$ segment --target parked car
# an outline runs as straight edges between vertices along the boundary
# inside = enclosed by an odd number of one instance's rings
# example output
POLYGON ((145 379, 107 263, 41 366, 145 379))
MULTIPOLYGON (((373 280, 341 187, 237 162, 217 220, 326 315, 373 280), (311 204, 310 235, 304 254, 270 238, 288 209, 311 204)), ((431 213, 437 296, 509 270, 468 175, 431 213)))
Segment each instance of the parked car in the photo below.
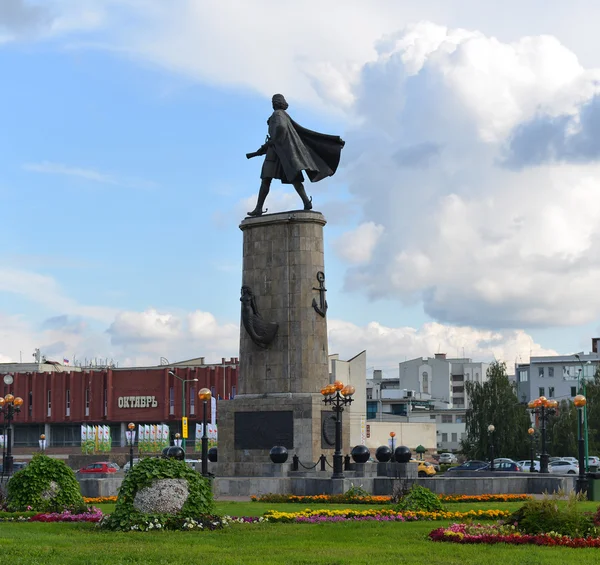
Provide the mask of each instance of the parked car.
POLYGON ((579 474, 579 465, 566 460, 554 460, 549 466, 549 472, 559 474, 579 474))
MULTIPOLYGON (((522 472, 523 468, 516 462, 511 460, 503 460, 499 461, 494 459, 494 471, 511 472, 522 472)), ((477 469, 477 471, 491 471, 491 463, 487 463, 484 467, 477 469)))
POLYGON ((435 469, 432 463, 425 461, 411 459, 411 462, 418 463, 418 477, 426 477, 435 475, 436 473, 435 469))
POLYGON ((80 469, 78 472, 82 474, 105 473, 116 473, 119 469, 118 465, 114 463, 108 462, 97 462, 89 464, 85 467, 80 469))
MULTIPOLYGON (((124 472, 128 472, 130 468, 130 461, 127 461, 123 467, 124 472)), ((137 464, 138 463, 140 459, 138 458, 134 458, 133 461, 133 465, 137 464)))
POLYGON ((439 463, 442 464, 451 464, 456 462, 457 460, 456 456, 452 453, 441 453, 439 457, 439 463))
POLYGON ((588 459, 588 466, 591 467, 599 467, 600 465, 600 458, 596 456, 589 456, 588 459))
MULTIPOLYGON (((530 471, 531 460, 523 460, 517 462, 523 469, 526 473, 530 471)), ((540 472, 540 462, 539 460, 535 460, 533 461, 534 467, 534 472, 540 472)))
POLYGON ((478 469, 487 465, 488 463, 485 461, 475 460, 471 460, 457 466, 451 467, 447 469, 446 474, 451 472, 462 471, 474 471, 478 469))
POLYGON ((578 459, 574 457, 563 457, 558 460, 567 461, 568 461, 576 465, 580 464, 579 463, 578 459))

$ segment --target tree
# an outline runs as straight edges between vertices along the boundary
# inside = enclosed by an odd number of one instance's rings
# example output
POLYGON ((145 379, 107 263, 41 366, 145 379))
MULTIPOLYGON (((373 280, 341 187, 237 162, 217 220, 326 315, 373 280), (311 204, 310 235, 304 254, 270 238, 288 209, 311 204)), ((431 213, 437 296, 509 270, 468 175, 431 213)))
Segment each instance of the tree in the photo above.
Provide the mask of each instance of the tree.
POLYGON ((548 429, 548 450, 551 455, 562 457, 577 455, 577 441, 578 437, 577 424, 577 410, 573 403, 567 400, 561 400, 556 415, 549 418, 547 429, 548 429))
POLYGON ((530 418, 528 414, 526 405, 519 403, 514 386, 510 382, 507 375, 505 363, 494 361, 487 370, 487 381, 481 383, 469 381, 465 383, 465 389, 470 402, 470 407, 466 413, 466 439, 462 442, 462 452, 471 459, 488 459, 490 455, 490 435, 487 427, 494 424, 495 430, 493 434, 494 455, 519 459, 526 459, 529 454, 529 439, 527 431, 530 426, 530 418))

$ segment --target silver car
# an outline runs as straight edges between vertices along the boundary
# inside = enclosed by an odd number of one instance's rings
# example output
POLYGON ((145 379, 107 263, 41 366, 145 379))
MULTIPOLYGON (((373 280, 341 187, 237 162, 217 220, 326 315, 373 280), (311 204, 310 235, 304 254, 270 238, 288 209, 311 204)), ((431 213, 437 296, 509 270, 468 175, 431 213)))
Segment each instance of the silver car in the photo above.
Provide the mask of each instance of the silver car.
POLYGON ((549 472, 556 474, 579 474, 579 465, 567 460, 557 460, 552 462, 549 466, 549 472))

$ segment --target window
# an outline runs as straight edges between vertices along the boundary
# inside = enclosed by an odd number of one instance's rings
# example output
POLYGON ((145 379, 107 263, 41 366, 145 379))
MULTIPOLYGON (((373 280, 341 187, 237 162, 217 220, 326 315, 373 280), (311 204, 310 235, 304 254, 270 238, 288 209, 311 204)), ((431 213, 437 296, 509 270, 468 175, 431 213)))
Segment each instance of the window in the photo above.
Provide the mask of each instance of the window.
POLYGON ((563 378, 573 378, 577 376, 578 372, 576 367, 572 366, 563 366, 563 378))
POLYGON ((29 415, 31 418, 32 412, 32 392, 30 391, 28 395, 28 409, 29 415))
POLYGON ((570 393, 571 397, 575 397, 577 394, 577 388, 575 387, 570 387, 570 393))
POLYGON ((444 423, 452 423, 453 419, 451 414, 449 415, 443 414, 441 417, 441 422, 444 423))
POLYGON ((448 441, 448 435, 447 433, 443 433, 441 434, 442 438, 442 441, 443 443, 448 441))
POLYGON ((554 398, 555 392, 555 388, 553 387, 549 387, 548 392, 548 397, 550 398, 554 398))
POLYGON ((479 374, 477 371, 475 374, 475 378, 478 379, 479 378, 479 374))
POLYGON ((86 388, 85 391, 85 416, 89 416, 90 408, 89 389, 86 388))
POLYGON ((377 403, 376 401, 374 402, 367 402, 367 420, 371 420, 376 418, 377 414, 377 403))
POLYGON ((463 416, 457 415, 455 418, 455 423, 463 423, 463 416))
POLYGON ((548 370, 548 377, 554 377, 554 367, 549 367, 548 370))
POLYGON ((539 387, 539 396, 544 396, 545 394, 545 388, 543 387, 539 387))
POLYGON ((528 371, 526 370, 522 370, 520 371, 519 372, 519 382, 527 382, 528 380, 528 371))
POLYGON ((105 387, 104 392, 104 416, 107 416, 108 403, 108 399, 107 390, 105 387))
POLYGON ((174 391, 174 387, 170 387, 169 390, 169 414, 174 416, 175 410, 174 391))
POLYGON ((216 398, 216 391, 214 386, 211 386, 211 394, 213 398, 216 398))
POLYGON ((370 388, 366 390, 366 396, 367 400, 371 400, 372 398, 372 392, 373 390, 374 389, 370 388))
POLYGON ((48 390, 47 395, 47 417, 51 417, 51 390, 48 390))
POLYGON ((71 403, 70 398, 70 389, 66 389, 66 410, 65 414, 66 416, 70 416, 70 407, 71 403))
POLYGON ((233 386, 232 385, 231 398, 235 398, 236 394, 236 388, 237 387, 233 386))
POLYGON ((539 367, 538 370, 538 374, 540 378, 544 378, 545 374, 545 372, 544 367, 539 367))
POLYGON ((451 436, 451 440, 452 442, 456 442, 458 441, 458 437, 457 433, 452 433, 451 436))
POLYGON ((436 419, 436 415, 435 414, 431 414, 430 417, 431 420, 435 420, 436 419))
POLYGON ((428 372, 424 371, 422 374, 422 392, 428 394, 429 392, 429 387, 428 372))
POLYGON ((196 414, 195 413, 195 405, 196 389, 193 385, 190 389, 190 415, 196 414))

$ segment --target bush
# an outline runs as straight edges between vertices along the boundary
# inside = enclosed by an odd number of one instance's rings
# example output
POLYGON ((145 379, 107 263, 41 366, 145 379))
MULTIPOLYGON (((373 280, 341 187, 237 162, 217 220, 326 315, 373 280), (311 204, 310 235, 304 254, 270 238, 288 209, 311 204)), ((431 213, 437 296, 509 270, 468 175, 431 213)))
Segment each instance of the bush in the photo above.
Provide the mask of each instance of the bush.
POLYGON ((19 511, 32 510, 42 512, 59 512, 66 510, 78 513, 86 509, 75 474, 63 461, 51 458, 43 454, 36 454, 25 468, 17 472, 10 478, 7 488, 7 508, 12 511, 19 511))
POLYGON ((145 458, 129 470, 120 488, 115 510, 101 522, 102 527, 113 530, 139 530, 154 529, 155 525, 161 524, 158 529, 180 529, 182 524, 188 519, 203 522, 203 516, 209 515, 213 508, 212 487, 209 479, 203 477, 198 473, 190 468, 185 462, 170 458, 145 458), (162 479, 186 479, 188 488, 188 496, 181 510, 175 515, 141 513, 134 507, 134 502, 136 495, 141 489, 151 486, 154 481, 162 479))
POLYGON ((581 512, 578 507, 579 497, 571 494, 565 506, 559 505, 557 499, 552 497, 545 497, 541 499, 528 501, 509 517, 509 522, 515 525, 521 532, 533 535, 552 532, 573 537, 584 537, 596 534, 593 516, 588 513, 581 512))
POLYGON ((414 483, 411 488, 399 501, 395 506, 394 509, 400 511, 424 511, 428 512, 443 511, 444 508, 438 496, 428 489, 414 483))

